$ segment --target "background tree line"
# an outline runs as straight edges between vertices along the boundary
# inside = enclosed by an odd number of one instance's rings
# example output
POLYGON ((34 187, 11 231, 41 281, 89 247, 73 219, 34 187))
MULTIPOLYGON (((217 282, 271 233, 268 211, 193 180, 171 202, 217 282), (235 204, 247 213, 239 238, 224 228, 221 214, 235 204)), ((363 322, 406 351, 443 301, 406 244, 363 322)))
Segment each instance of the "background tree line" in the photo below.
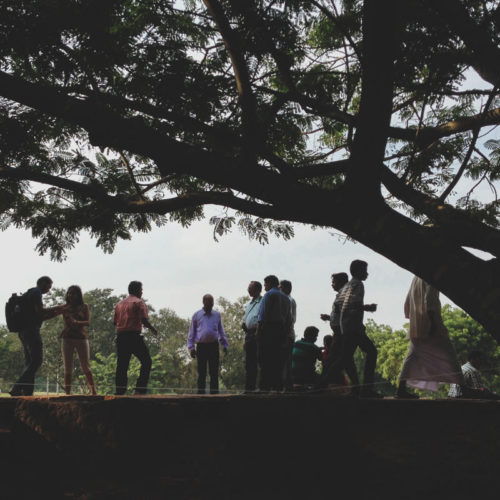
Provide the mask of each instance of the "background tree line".
MULTIPOLYGON (((145 331, 153 362, 150 383, 152 393, 191 392, 196 386, 196 365, 189 356, 186 343, 190 320, 181 318, 173 311, 167 308, 156 311, 150 307, 150 318, 160 334, 156 338, 145 331)), ((116 365, 115 336, 113 321, 114 306, 123 296, 112 295, 112 289, 94 289, 84 294, 84 299, 88 304, 92 314, 89 336, 91 351, 91 365, 100 394, 110 394, 114 392, 114 377, 116 365)), ((500 348, 493 338, 475 321, 460 309, 446 305, 443 309, 443 318, 461 363, 466 362, 468 350, 478 349, 484 352, 487 358, 482 371, 486 383, 492 390, 500 392, 500 375, 497 367, 500 360, 500 348)), ((244 334, 240 327, 247 298, 242 296, 233 302, 221 297, 217 301, 216 308, 221 314, 230 345, 227 357, 221 363, 221 388, 233 391, 242 390, 244 383, 244 334)), ((374 342, 379 352, 376 373, 379 390, 386 395, 393 395, 401 365, 408 349, 407 326, 396 330, 369 319, 366 324, 368 334, 374 342)), ((38 374, 36 390, 54 392, 58 384, 62 384, 63 366, 60 348, 60 336, 62 329, 62 317, 44 323, 42 330, 44 345, 44 362, 38 374)), ((10 333, 3 324, 0 328, 0 389, 5 392, 19 375, 24 364, 22 347, 16 333, 10 333)), ((86 392, 87 388, 76 358, 74 392, 86 392)), ((54 289, 46 301, 48 306, 63 302, 66 290, 54 289)), ((129 373, 129 380, 132 385, 139 374, 139 362, 133 357, 129 373)), ((355 356, 358 369, 362 373, 363 356, 359 349, 355 356)), ((325 326, 321 326, 318 321, 322 334, 328 333, 325 326)), ((438 395, 446 395, 446 387, 438 395)), ((302 332, 296 332, 298 339, 302 332)))

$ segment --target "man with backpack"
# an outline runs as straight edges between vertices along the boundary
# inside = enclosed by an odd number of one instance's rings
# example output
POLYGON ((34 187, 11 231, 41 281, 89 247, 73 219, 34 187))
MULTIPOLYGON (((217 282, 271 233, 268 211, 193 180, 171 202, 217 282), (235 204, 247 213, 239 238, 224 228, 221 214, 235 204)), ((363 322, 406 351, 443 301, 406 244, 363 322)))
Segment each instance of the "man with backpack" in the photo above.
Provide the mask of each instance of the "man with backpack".
POLYGON ((51 278, 47 276, 43 276, 37 280, 37 286, 30 289, 20 298, 20 304, 22 319, 18 334, 24 349, 25 365, 23 372, 12 388, 8 393, 12 396, 32 396, 34 391, 35 375, 42 363, 43 357, 43 345, 40 330, 43 321, 57 316, 63 313, 67 306, 63 305, 50 308, 43 308, 42 295, 50 291, 53 283, 51 278))

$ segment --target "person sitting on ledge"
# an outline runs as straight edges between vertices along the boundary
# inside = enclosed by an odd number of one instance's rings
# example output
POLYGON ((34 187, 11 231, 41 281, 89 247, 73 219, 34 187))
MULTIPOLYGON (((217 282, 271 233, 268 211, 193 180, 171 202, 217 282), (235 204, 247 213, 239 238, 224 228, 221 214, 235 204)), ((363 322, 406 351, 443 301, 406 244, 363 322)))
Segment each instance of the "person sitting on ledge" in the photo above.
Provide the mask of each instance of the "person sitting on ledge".
MULTIPOLYGON (((483 352, 476 350, 471 350, 468 355, 468 362, 461 366, 465 384, 467 387, 481 391, 484 399, 492 399, 499 400, 500 396, 486 388, 482 380, 480 369, 484 362, 483 352)), ((450 384, 450 389, 448 395, 451 398, 458 398, 463 396, 462 388, 457 384, 450 384)))
POLYGON ((316 371, 316 361, 321 360, 322 354, 321 350, 315 343, 318 337, 319 329, 313 326, 308 326, 304 331, 304 337, 300 340, 295 342, 292 355, 292 375, 294 385, 314 385, 318 380, 319 376, 316 371))

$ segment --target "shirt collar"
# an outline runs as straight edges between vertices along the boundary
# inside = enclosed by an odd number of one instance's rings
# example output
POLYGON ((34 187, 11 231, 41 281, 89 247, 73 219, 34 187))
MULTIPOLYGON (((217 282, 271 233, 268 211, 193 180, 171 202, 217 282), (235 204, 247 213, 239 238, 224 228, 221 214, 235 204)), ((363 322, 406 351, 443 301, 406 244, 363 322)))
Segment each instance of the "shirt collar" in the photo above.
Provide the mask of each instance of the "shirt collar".
POLYGON ((479 370, 476 368, 468 361, 464 366, 468 367, 466 368, 472 370, 476 372, 479 370))

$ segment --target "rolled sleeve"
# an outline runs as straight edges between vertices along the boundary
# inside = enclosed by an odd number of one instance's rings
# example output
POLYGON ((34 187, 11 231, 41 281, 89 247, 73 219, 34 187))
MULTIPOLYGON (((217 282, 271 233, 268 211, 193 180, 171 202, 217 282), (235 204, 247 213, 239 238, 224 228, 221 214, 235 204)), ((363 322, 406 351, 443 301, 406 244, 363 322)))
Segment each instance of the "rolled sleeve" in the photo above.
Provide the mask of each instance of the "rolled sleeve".
POLYGON ((191 351, 195 349, 195 344, 196 324, 196 315, 193 315, 191 322, 189 331, 188 335, 187 346, 190 351, 191 351))
POLYGON ((225 331, 223 326, 221 317, 219 316, 218 326, 219 336, 219 341, 223 348, 227 348, 229 344, 228 341, 225 331))

